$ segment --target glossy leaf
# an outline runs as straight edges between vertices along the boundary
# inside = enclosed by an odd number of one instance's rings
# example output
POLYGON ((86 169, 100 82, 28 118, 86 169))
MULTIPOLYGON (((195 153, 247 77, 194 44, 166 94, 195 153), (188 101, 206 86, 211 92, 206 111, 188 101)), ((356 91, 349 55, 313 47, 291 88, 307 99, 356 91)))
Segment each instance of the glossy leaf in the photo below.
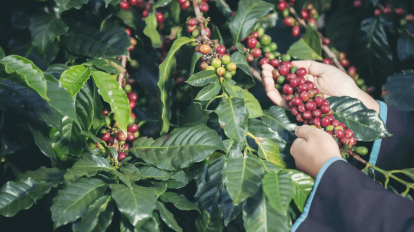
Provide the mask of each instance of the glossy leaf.
POLYGON ((220 10, 222 14, 226 16, 230 15, 230 14, 232 11, 229 5, 224 1, 216 1, 215 3, 216 7, 220 10))
POLYGON ((195 228, 197 232, 206 232, 210 223, 210 214, 206 211, 202 211, 200 215, 199 214, 195 221, 195 228))
POLYGON ((265 194, 269 200, 270 205, 275 209, 283 213, 287 213, 287 209, 293 196, 293 189, 291 177, 288 173, 281 170, 281 171, 270 172, 265 175, 262 180, 263 190, 265 194))
POLYGON ((305 34, 303 38, 302 38, 305 43, 316 53, 320 56, 321 56, 322 50, 321 38, 319 33, 314 24, 309 24, 305 34))
POLYGON ((292 196, 295 203, 298 208, 301 212, 303 212, 305 204, 307 200, 308 196, 312 190, 314 183, 314 182, 313 178, 309 176, 302 172, 295 170, 287 170, 283 172, 287 172, 290 176, 292 182, 293 192, 292 196))
POLYGON ((172 0, 161 0, 157 1, 154 5, 154 8, 163 7, 167 6, 172 0))
POLYGON ((209 114, 213 111, 208 110, 204 110, 201 104, 201 103, 196 102, 192 102, 192 103, 186 110, 182 115, 182 119, 180 119, 181 125, 179 126, 184 127, 189 127, 194 126, 200 124, 207 124, 207 120, 209 119, 209 114))
POLYGON ((5 56, 4 50, 0 47, 0 59, 3 59, 5 56))
POLYGON ((71 8, 80 9, 83 5, 84 4, 88 3, 89 0, 54 0, 55 2, 59 4, 60 8, 59 6, 60 12, 62 12, 71 9, 71 8))
POLYGON ((48 137, 47 134, 46 134, 39 129, 31 125, 27 125, 33 136, 33 138, 36 144, 39 148, 43 154, 50 158, 52 166, 52 167, 56 167, 57 163, 57 158, 55 153, 52 147, 48 137))
POLYGON ((249 113, 249 118, 256 118, 260 117, 264 115, 263 111, 259 102, 251 93, 245 90, 243 90, 243 93, 244 99, 247 109, 249 113))
POLYGON ((127 55, 127 49, 130 45, 130 40, 124 29, 120 27, 113 27, 107 28, 101 31, 98 28, 92 27, 86 24, 78 25, 70 28, 69 32, 62 37, 62 41, 65 46, 69 52, 77 56, 86 57, 110 58, 123 55, 127 55))
POLYGON ((9 78, 13 77, 11 80, 28 87, 40 95, 43 99, 48 100, 47 93, 47 85, 46 80, 42 71, 37 67, 33 63, 33 62, 23 57, 15 55, 10 55, 0 60, 0 64, 5 65, 5 72, 9 74, 15 73, 18 75, 8 76, 9 78))
POLYGON ((68 169, 65 175, 65 181, 73 181, 78 179, 83 176, 89 177, 94 176, 100 171, 111 172, 116 170, 111 166, 106 158, 92 155, 81 159, 72 165, 71 169, 68 169))
POLYGON ((61 74, 69 68, 66 64, 62 64, 56 63, 57 64, 53 64, 49 66, 48 66, 45 72, 46 73, 48 73, 54 77, 58 80, 61 78, 61 74))
POLYGON ((199 211, 197 204, 190 201, 183 195, 172 192, 166 192, 160 196, 160 198, 163 202, 167 203, 171 203, 174 204, 175 207, 181 210, 194 210, 199 211))
POLYGON ((111 184, 110 187, 112 191, 112 196, 116 203, 118 208, 122 215, 126 217, 129 221, 135 228, 139 228, 147 219, 151 217, 152 213, 156 206, 156 198, 154 189, 148 188, 143 187, 132 184, 132 187, 130 188, 124 185, 118 184, 111 184))
POLYGON ((200 101, 206 101, 210 100, 214 97, 220 92, 221 88, 220 81, 219 83, 218 78, 215 82, 210 84, 202 89, 197 95, 195 99, 195 100, 200 101))
POLYGON ((234 206, 233 202, 226 188, 223 187, 220 192, 219 202, 219 206, 223 216, 224 225, 228 227, 229 222, 235 219, 241 212, 244 205, 243 203, 239 204, 236 206, 234 206))
POLYGON ((383 76, 391 74, 392 70, 392 63, 393 59, 391 50, 390 46, 388 42, 388 38, 384 27, 382 23, 376 18, 365 18, 361 23, 355 34, 355 42, 358 46, 356 47, 357 55, 362 62, 361 65, 369 70, 371 74, 377 74, 383 76))
POLYGON ((16 180, 20 180, 25 179, 30 177, 32 179, 37 182, 56 183, 54 184, 60 183, 64 181, 64 177, 65 171, 57 168, 53 168, 41 167, 40 168, 34 171, 27 171, 17 176, 16 180))
POLYGON ((124 69, 119 61, 115 59, 96 59, 88 61, 88 63, 93 65, 94 67, 111 75, 114 74, 124 73, 126 70, 124 69))
POLYGON ((171 99, 170 94, 172 90, 172 81, 171 77, 175 71, 176 65, 176 61, 175 54, 182 46, 186 44, 194 41, 195 40, 185 37, 181 37, 176 39, 173 44, 167 56, 164 60, 159 67, 159 78, 158 85, 160 100, 160 109, 159 113, 162 121, 161 134, 162 136, 168 133, 170 125, 169 121, 171 116, 170 108, 172 103, 171 99))
POLYGON ((247 232, 290 232, 291 224, 288 215, 280 212, 276 210, 270 205, 269 200, 265 195, 261 189, 253 197, 248 199, 246 204, 243 209, 243 215, 244 227, 247 232))
POLYGON ((67 32, 69 28, 63 21, 59 19, 54 17, 50 14, 39 12, 35 14, 30 18, 30 25, 29 29, 31 34, 32 44, 37 48, 43 51, 48 47, 50 43, 56 39, 59 36, 67 32))
POLYGON ((414 111, 414 92, 412 91, 414 87, 414 72, 411 70, 406 70, 399 73, 397 73, 389 77, 388 76, 388 81, 383 87, 384 90, 387 91, 387 94, 383 95, 386 103, 404 111, 414 111))
POLYGON ((243 201, 248 198, 254 195, 258 190, 260 186, 260 181, 262 177, 263 173, 263 169, 262 165, 259 160, 253 156, 247 157, 231 158, 226 161, 222 172, 224 179, 228 192, 236 206, 243 201))
POLYGON ((199 52, 194 52, 191 60, 190 71, 189 75, 190 77, 194 74, 194 70, 197 68, 195 67, 198 61, 203 55, 199 52))
POLYGON ((237 66, 236 75, 232 78, 235 82, 236 80, 237 85, 245 89, 253 87, 255 85, 255 81, 250 72, 250 67, 246 59, 245 55, 244 55, 240 52, 236 51, 238 52, 234 52, 231 56, 231 62, 233 62, 237 64, 237 66))
POLYGON ((95 201, 94 203, 89 206, 88 210, 84 216, 82 216, 81 220, 78 224, 73 224, 72 229, 73 232, 86 232, 93 231, 96 227, 98 224, 99 218, 101 214, 105 211, 112 197, 108 196, 103 196, 95 201))
POLYGON ((311 60, 322 60, 322 57, 316 52, 306 43, 304 39, 300 39, 291 45, 286 53, 287 54, 291 55, 294 59, 306 60, 310 59, 311 60))
POLYGON ((358 141, 374 141, 378 139, 383 138, 390 137, 391 135, 388 131, 384 123, 380 118, 378 114, 373 110, 367 109, 364 104, 360 101, 356 99, 349 97, 332 97, 328 98, 330 105, 331 109, 333 109, 335 119, 336 119, 343 123, 349 128, 353 130, 355 139, 358 141))
POLYGON ((93 103, 93 94, 88 84, 87 84, 83 86, 83 88, 76 94, 75 101, 77 118, 81 127, 82 131, 89 131, 92 125, 94 112, 93 103))
POLYGON ((59 81, 69 94, 73 97, 80 91, 86 82, 89 78, 92 72, 91 70, 82 65, 77 65, 71 67, 67 70, 62 73, 59 81))
POLYGON ((49 138, 53 148, 56 153, 58 157, 69 154, 76 155, 80 155, 85 146, 86 136, 80 135, 81 131, 79 127, 72 120, 65 116, 62 120, 62 132, 61 132, 55 128, 51 128, 49 134, 49 138))
POLYGON ((218 79, 218 75, 217 77, 216 71, 212 70, 203 70, 205 71, 201 71, 194 74, 185 82, 190 85, 200 87, 210 84, 215 83, 218 79))
POLYGON ((236 13, 230 21, 229 27, 233 38, 233 44, 235 44, 242 39, 246 37, 253 31, 255 24, 259 18, 263 17, 273 9, 275 5, 262 1, 241 0, 239 1, 236 13))
POLYGON ((403 61, 410 58, 414 58, 414 38, 409 35, 405 33, 403 33, 398 40, 397 44, 397 48, 398 56, 401 61, 403 61))
POLYGON ((111 109, 115 114, 117 118, 117 124, 120 129, 127 135, 127 125, 129 120, 130 114, 129 100, 128 99, 125 92, 116 80, 109 75, 103 72, 97 71, 93 73, 93 77, 100 94, 105 102, 109 103, 111 109))
POLYGON ((153 179, 158 180, 165 181, 171 178, 171 175, 167 172, 156 168, 151 166, 142 166, 144 167, 140 167, 139 170, 141 172, 143 180, 144 179, 153 179))
POLYGON ((155 12, 153 12, 153 13, 145 18, 146 27, 144 28, 143 33, 150 38, 152 45, 152 47, 157 48, 161 47, 162 43, 161 40, 160 35, 157 30, 157 22, 155 12))
POLYGON ((102 116, 103 109, 103 105, 100 98, 97 87, 94 84, 93 89, 93 110, 94 110, 93 115, 93 119, 92 128, 95 135, 101 127, 105 124, 103 114, 102 116))
POLYGON ((277 106, 271 106, 270 108, 264 111, 264 115, 261 117, 262 121, 269 125, 270 129, 277 132, 277 134, 283 138, 286 142, 291 143, 296 137, 294 134, 294 130, 297 125, 293 119, 289 119, 288 113, 281 107, 277 106))
POLYGON ((224 140, 223 143, 225 147, 229 158, 237 158, 241 156, 242 156, 241 148, 239 143, 232 139, 226 139, 228 140, 224 140))
POLYGON ((340 8, 332 13, 332 18, 326 20, 326 37, 330 38, 331 42, 331 45, 340 51, 345 51, 348 49, 354 34, 354 30, 358 21, 358 18, 355 13, 355 8, 351 7, 347 8, 340 8))
POLYGON ((181 169, 189 166, 194 163, 199 162, 205 159, 217 150, 224 150, 221 137, 217 135, 215 131, 202 124, 193 127, 179 128, 173 130, 170 135, 156 139, 158 140, 149 139, 142 137, 134 141, 133 146, 129 151, 139 158, 141 158, 149 164, 154 165, 161 169, 172 171, 181 169))
POLYGON ((265 173, 276 171, 278 171, 282 169, 282 168, 278 166, 271 162, 264 160, 260 160, 262 164, 265 171, 265 173))
POLYGON ((102 196, 106 190, 108 186, 105 182, 99 179, 91 178, 82 178, 78 180, 73 182, 69 182, 64 189, 58 191, 57 195, 53 199, 52 205, 50 209, 52 213, 52 219, 54 223, 54 228, 57 228, 63 225, 65 225, 76 220, 84 214, 87 210, 90 204, 92 204, 94 201, 102 196))
POLYGON ((235 83, 234 81, 230 79, 231 80, 226 80, 226 79, 222 82, 222 86, 227 94, 231 97, 237 98, 238 97, 239 97, 234 88, 235 87, 235 83))
POLYGON ((239 143, 243 142, 245 138, 247 130, 248 111, 245 104, 243 99, 239 98, 231 98, 223 97, 217 109, 217 113, 219 117, 219 122, 224 130, 226 136, 237 141, 239 143))
POLYGON ((162 202, 157 201, 157 208, 160 214, 161 219, 165 222, 167 226, 174 230, 174 231, 181 232, 183 231, 176 221, 173 214, 168 210, 162 202))

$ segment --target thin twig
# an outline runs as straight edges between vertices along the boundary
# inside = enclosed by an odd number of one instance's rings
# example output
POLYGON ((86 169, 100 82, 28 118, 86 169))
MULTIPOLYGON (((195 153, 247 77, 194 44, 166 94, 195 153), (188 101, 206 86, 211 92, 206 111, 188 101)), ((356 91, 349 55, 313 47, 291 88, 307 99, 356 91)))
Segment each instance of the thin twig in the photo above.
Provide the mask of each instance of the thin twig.
POLYGON ((198 20, 201 33, 201 35, 204 41, 208 41, 210 40, 207 36, 204 25, 205 19, 201 14, 201 12, 198 5, 198 0, 192 0, 193 7, 196 15, 197 20, 198 20))
MULTIPOLYGON (((126 72, 123 72, 119 74, 118 78, 118 82, 122 88, 123 85, 123 83, 125 76, 126 72)), ((125 55, 121 56, 121 64, 124 69, 126 69, 127 56, 123 56, 125 55)))
MULTIPOLYGON (((322 45, 322 48, 326 54, 334 63, 337 68, 344 72, 346 72, 345 70, 338 60, 336 56, 330 49, 327 45, 322 45)), ((298 22, 304 27, 307 29, 308 28, 306 22, 301 18, 299 16, 296 12, 294 8, 293 7, 289 7, 290 13, 292 13, 295 17, 298 22)))

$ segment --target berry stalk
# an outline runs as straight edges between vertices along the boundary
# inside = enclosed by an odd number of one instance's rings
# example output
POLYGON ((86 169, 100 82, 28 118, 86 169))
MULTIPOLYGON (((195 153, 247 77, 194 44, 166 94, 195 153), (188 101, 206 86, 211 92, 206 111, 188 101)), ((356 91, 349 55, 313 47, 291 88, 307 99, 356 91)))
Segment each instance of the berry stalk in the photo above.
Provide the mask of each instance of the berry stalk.
POLYGON ((198 0, 192 0, 192 2, 196 17, 198 21, 199 26, 201 35, 204 41, 208 41, 210 40, 207 35, 204 25, 205 18, 201 15, 201 12, 198 4, 198 0))

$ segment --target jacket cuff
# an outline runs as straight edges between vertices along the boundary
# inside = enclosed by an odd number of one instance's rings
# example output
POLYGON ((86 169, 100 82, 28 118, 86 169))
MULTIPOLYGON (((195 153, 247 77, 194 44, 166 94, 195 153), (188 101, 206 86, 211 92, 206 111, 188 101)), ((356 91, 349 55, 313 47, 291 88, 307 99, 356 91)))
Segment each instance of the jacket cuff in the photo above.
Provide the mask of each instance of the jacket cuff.
MULTIPOLYGON (((381 146, 382 140, 383 139, 379 139, 374 142, 370 155, 369 162, 370 163, 375 166, 377 161, 381 146)), ((384 123, 386 126, 387 119, 388 109, 387 105, 383 102, 382 101, 378 101, 380 106, 380 112, 379 114, 381 119, 384 123)))
POLYGON ((315 182, 312 190, 308 198, 306 203, 302 214, 296 221, 293 225, 291 229, 291 232, 295 232, 298 228, 306 219, 309 213, 313 199, 317 190, 319 184, 324 174, 329 167, 335 162, 341 160, 347 162, 346 160, 340 157, 332 157, 324 163, 315 180, 315 182))

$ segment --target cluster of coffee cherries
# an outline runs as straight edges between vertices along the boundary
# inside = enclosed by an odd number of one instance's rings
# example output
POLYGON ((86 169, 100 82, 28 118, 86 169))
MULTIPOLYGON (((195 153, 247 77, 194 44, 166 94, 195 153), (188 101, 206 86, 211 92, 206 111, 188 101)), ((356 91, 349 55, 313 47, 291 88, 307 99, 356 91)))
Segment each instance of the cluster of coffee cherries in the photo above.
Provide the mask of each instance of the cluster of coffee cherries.
POLYGON ((306 68, 294 68, 290 62, 285 62, 285 64, 280 66, 272 71, 273 79, 283 88, 281 89, 286 95, 286 101, 297 121, 313 127, 324 129, 328 133, 336 138, 340 147, 348 148, 354 146, 357 142, 351 129, 347 129, 344 123, 340 122, 333 117, 333 111, 330 107, 329 101, 325 99, 323 94, 314 86, 313 82, 305 79, 307 72, 306 68))
MULTIPOLYGON (((137 93, 132 91, 132 87, 135 83, 135 80, 129 78, 127 82, 123 87, 124 90, 129 100, 129 104, 131 109, 130 115, 130 119, 128 123, 127 134, 119 130, 117 123, 117 118, 115 114, 106 109, 103 110, 102 114, 104 118, 105 125, 101 128, 99 132, 101 140, 105 142, 108 146, 113 147, 118 151, 118 161, 120 161, 127 157, 128 150, 130 149, 132 143, 135 139, 139 137, 139 128, 135 121, 136 117, 134 113, 132 113, 132 109, 135 108, 138 97, 137 93)), ((100 143, 96 143, 96 147, 104 151, 104 147, 100 143)))
POLYGON ((148 15, 151 8, 151 4, 150 3, 143 0, 122 0, 122 1, 119 6, 121 10, 127 10, 131 9, 135 7, 138 11, 142 12, 143 18, 146 18, 148 15))
MULTIPOLYGON (((198 0, 199 4, 200 5, 198 5, 201 12, 207 12, 209 10, 209 6, 207 2, 209 0, 198 0)), ((188 10, 191 6, 191 2, 188 0, 177 0, 180 5, 180 8, 183 10, 188 10)))
POLYGON ((215 70, 217 75, 226 79, 230 79, 236 74, 237 64, 233 62, 231 62, 231 58, 227 53, 219 58, 221 56, 211 59, 205 59, 201 62, 199 66, 201 70, 215 70))
POLYGON ((130 46, 126 49, 129 51, 133 51, 137 43, 137 40, 132 36, 131 35, 131 30, 129 28, 125 28, 125 30, 128 35, 129 37, 130 35, 130 46))
MULTIPOLYGON (((187 22, 186 31, 194 38, 196 38, 200 36, 201 34, 200 28, 198 28, 198 20, 195 18, 190 18, 187 22)), ((207 37, 210 37, 211 35, 211 30, 207 27, 204 28, 207 37)))
POLYGON ((347 73, 354 79, 356 83, 363 91, 367 91, 368 89, 366 85, 364 80, 360 78, 357 72, 357 70, 355 66, 351 66, 349 61, 350 60, 346 59, 346 53, 344 52, 339 52, 338 55, 339 60, 341 64, 344 68, 347 68, 347 73))
POLYGON ((274 42, 272 42, 272 38, 268 35, 263 32, 265 32, 264 28, 258 28, 257 30, 252 32, 249 36, 241 40, 245 47, 247 61, 250 62, 259 57, 263 55, 267 58, 266 59, 262 58, 261 60, 266 60, 265 63, 269 63, 273 65, 279 62, 277 58, 281 53, 276 52, 277 48, 277 44, 274 42))
MULTIPOLYGON (((292 27, 292 31, 291 32, 293 37, 298 37, 300 33, 300 27, 296 21, 291 15, 290 17, 289 7, 288 3, 285 1, 279 1, 279 2, 277 6, 277 10, 281 12, 284 18, 283 21, 284 25, 289 26, 287 27, 292 27)), ((317 11, 314 7, 313 3, 308 3, 305 7, 305 8, 301 10, 301 14, 299 16, 306 21, 307 21, 308 24, 313 23, 316 27, 316 20, 319 16, 318 12, 317 11)))

